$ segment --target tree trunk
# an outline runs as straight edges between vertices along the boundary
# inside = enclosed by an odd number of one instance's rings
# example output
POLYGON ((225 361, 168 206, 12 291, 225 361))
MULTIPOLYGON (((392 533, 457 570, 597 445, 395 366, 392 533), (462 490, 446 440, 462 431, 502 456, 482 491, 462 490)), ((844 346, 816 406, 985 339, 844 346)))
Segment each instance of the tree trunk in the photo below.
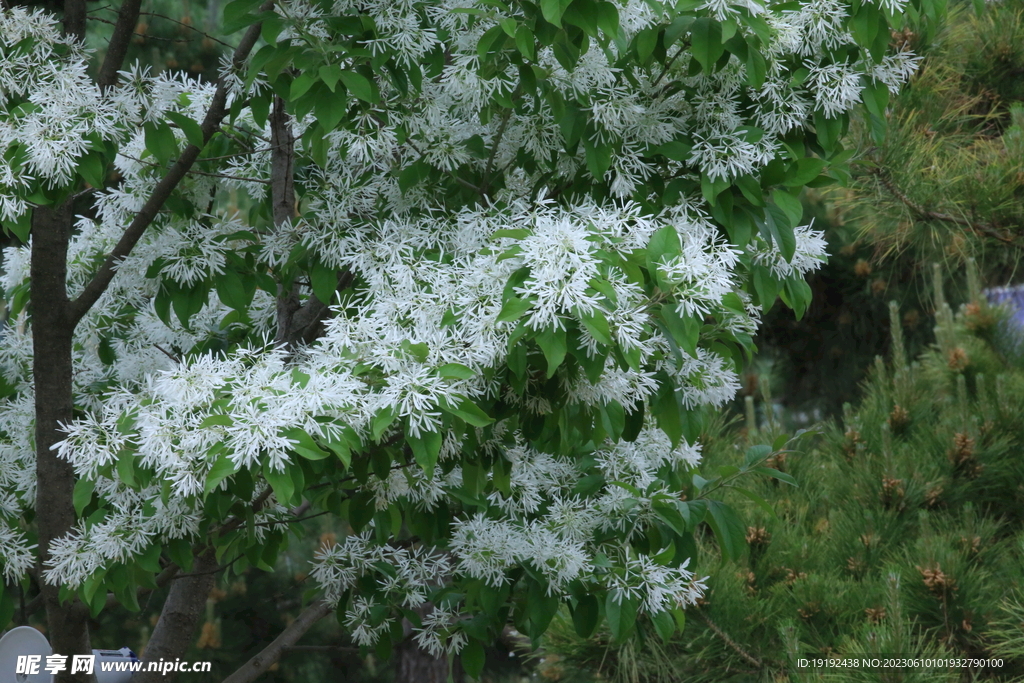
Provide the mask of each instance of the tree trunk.
MULTIPOLYGON (((449 683, 449 663, 447 657, 435 657, 418 646, 413 637, 412 624, 407 619, 403 619, 404 639, 393 648, 392 659, 394 671, 393 683, 449 683)), ((463 676, 457 657, 451 671, 453 683, 462 683, 463 676)), ((428 613, 433 607, 428 603, 415 609, 421 617, 428 613)))
MULTIPOLYGON (((392 655, 394 664, 394 672, 393 683, 448 683, 449 669, 448 659, 435 657, 420 648, 412 638, 407 637, 395 647, 392 655)), ((462 679, 461 669, 456 662, 452 673, 454 683, 460 683, 462 679)))
MULTIPOLYGON (((142 658, 143 662, 171 661, 182 656, 188 649, 204 609, 207 598, 214 584, 219 564, 216 559, 214 548, 210 547, 196 558, 190 573, 178 574, 171 583, 171 588, 152 636, 142 658)), ((177 672, 164 673, 141 671, 132 678, 132 683, 169 683, 177 677, 177 672)))
MULTIPOLYGON (((59 599, 60 587, 44 581, 42 571, 50 557, 49 546, 52 541, 68 533, 77 521, 72 499, 75 481, 73 468, 69 462, 58 458, 52 448, 62 437, 61 426, 73 420, 72 367, 72 344, 73 326, 70 321, 66 284, 66 257, 73 216, 71 199, 59 206, 36 208, 33 213, 30 284, 33 331, 33 369, 35 392, 36 514, 39 548, 39 582, 47 616, 48 636, 54 653, 68 656, 91 653, 87 620, 88 610, 78 599, 62 604, 59 599)), ((56 676, 56 683, 88 683, 95 680, 91 675, 80 673, 72 676, 69 668, 56 676)))

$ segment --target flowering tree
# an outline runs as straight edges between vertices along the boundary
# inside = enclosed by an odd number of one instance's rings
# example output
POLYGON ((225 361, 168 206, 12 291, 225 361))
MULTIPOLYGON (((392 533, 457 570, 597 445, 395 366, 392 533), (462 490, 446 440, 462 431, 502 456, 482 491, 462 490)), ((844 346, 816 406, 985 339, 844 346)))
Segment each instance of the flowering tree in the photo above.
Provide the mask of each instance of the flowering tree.
MULTIPOLYGON (((825 258, 822 236, 801 223, 800 188, 845 178, 847 113, 860 102, 877 111, 916 67, 912 54, 887 54, 890 22, 899 25, 903 3, 820 0, 780 4, 639 0, 287 0, 236 0, 225 7, 225 35, 243 32, 216 85, 121 65, 141 3, 125 0, 95 81, 87 72, 84 0, 66 0, 63 32, 47 14, 10 8, 0 15, 0 220, 25 246, 7 249, 2 284, 11 316, 0 343, 4 398, 0 408, 0 559, 7 582, 35 581, 56 653, 88 650, 87 615, 118 603, 135 610, 139 594, 170 583, 169 595, 145 657, 181 657, 218 569, 272 566, 292 520, 307 510, 335 513, 351 533, 318 554, 312 573, 323 592, 271 647, 229 679, 251 681, 318 619, 335 609, 358 643, 387 651, 408 618, 417 644, 434 655, 458 653, 471 673, 482 665, 482 646, 509 622, 536 640, 564 602, 582 634, 606 620, 616 638, 627 637, 641 613, 667 634, 704 587, 687 566, 694 528, 706 519, 726 554, 742 543, 738 519, 706 493, 716 486, 696 474, 703 411, 729 402, 759 317, 779 296, 800 315, 810 298, 803 276, 825 258), (250 198, 247 216, 229 205, 228 190, 250 198)), ((743 468, 723 468, 719 485, 759 466, 767 453, 753 448, 743 468)))

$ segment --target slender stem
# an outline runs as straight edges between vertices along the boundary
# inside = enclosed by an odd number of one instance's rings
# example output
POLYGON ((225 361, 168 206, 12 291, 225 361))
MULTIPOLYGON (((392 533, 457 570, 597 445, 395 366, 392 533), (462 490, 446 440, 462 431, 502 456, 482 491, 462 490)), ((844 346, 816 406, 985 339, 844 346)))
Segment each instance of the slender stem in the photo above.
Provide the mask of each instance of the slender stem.
POLYGON ((698 609, 696 613, 701 620, 720 638, 732 649, 744 659, 760 669, 763 665, 762 661, 745 650, 734 640, 710 619, 702 610, 698 609))
POLYGON ((668 63, 666 63, 664 68, 662 71, 652 84, 654 88, 664 77, 672 66, 682 53, 684 53, 689 45, 688 41, 682 44, 681 44, 679 49, 668 63))

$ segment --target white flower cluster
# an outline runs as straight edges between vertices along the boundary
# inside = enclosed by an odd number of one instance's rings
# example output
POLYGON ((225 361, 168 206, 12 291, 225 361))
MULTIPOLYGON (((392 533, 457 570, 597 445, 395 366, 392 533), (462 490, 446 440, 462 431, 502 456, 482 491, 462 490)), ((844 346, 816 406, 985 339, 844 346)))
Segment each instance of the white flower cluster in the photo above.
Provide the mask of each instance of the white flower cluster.
MULTIPOLYGON (((420 547, 403 548, 377 544, 371 540, 371 531, 356 535, 350 535, 341 542, 318 550, 311 575, 324 587, 326 601, 336 605, 344 593, 354 588, 359 578, 374 574, 379 592, 391 602, 407 608, 414 608, 426 602, 429 588, 438 586, 452 571, 451 563, 445 554, 420 547), (381 572, 382 565, 387 567, 387 571, 381 572)), ((352 630, 353 640, 362 645, 372 645, 389 626, 383 615, 388 614, 385 604, 379 604, 384 614, 374 615, 374 602, 363 597, 354 599, 344 618, 352 630)), ((425 623, 424 628, 428 631, 437 631, 425 623)))
MULTIPOLYGON (((727 242, 692 195, 656 216, 642 208, 665 164, 650 152, 668 144, 690 149, 667 162, 669 175, 686 180, 728 181, 756 172, 785 152, 780 137, 811 124, 814 109, 834 118, 859 102, 866 77, 894 90, 916 70, 916 58, 906 51, 876 64, 832 61, 830 54, 853 40, 843 28, 847 6, 835 0, 815 0, 781 13, 755 0, 709 0, 701 7, 720 21, 751 14, 768 22, 765 83, 757 90, 747 84, 748 65, 731 56, 721 68, 693 76, 689 56, 652 69, 619 58, 638 32, 668 22, 672 16, 647 0, 616 0, 622 39, 584 52, 573 67, 551 47, 540 47, 532 63, 588 125, 575 154, 564 152, 566 115, 543 97, 523 97, 516 64, 487 73, 477 49, 482 35, 519 16, 497 3, 472 0, 335 0, 332 13, 368 16, 378 34, 366 47, 419 71, 436 56, 441 71, 406 96, 389 78, 376 78, 382 101, 326 135, 321 156, 301 142, 310 118, 295 124, 303 213, 284 226, 249 226, 209 209, 184 218, 162 213, 119 269, 112 285, 75 331, 75 419, 57 452, 94 484, 108 515, 53 543, 46 579, 76 588, 101 567, 128 559, 159 539, 190 538, 198 532, 211 469, 224 456, 238 469, 279 471, 293 461, 296 428, 317 439, 339 440, 343 424, 366 443, 379 415, 395 415, 393 427, 414 438, 440 430, 446 408, 499 397, 527 414, 553 411, 544 381, 530 376, 514 391, 493 378, 508 363, 518 325, 529 333, 579 330, 567 352, 596 359, 610 340, 631 367, 609 360, 594 380, 560 370, 556 378, 570 404, 589 410, 634 411, 656 392, 658 372, 673 378, 683 407, 720 406, 734 396, 739 380, 726 359, 703 348, 682 359, 653 323, 651 301, 623 265, 666 225, 679 237, 679 252, 655 266, 676 311, 749 335, 758 320, 736 272, 743 264, 762 264, 782 279, 818 268, 825 253, 824 236, 807 225, 796 230, 796 255, 790 260, 758 237, 743 249, 727 242), (268 273, 281 273, 304 247, 321 263, 351 275, 354 285, 339 295, 316 343, 288 353, 267 343, 277 319, 274 293, 258 291, 243 323, 212 293, 186 325, 157 305, 165 288, 211 287, 241 253, 268 273), (453 211, 436 192, 440 176, 474 187, 466 178, 497 188, 485 203, 453 211), (610 200, 568 199, 560 188, 584 176, 610 188, 610 200), (134 489, 114 474, 125 457, 153 481, 134 489), (241 329, 248 341, 220 353, 196 350, 241 329), (511 294, 524 313, 518 321, 501 317, 511 294), (494 97, 516 99, 515 106, 490 116, 494 97), (595 149, 609 161, 601 178, 591 169, 595 149)), ((610 484, 590 496, 573 493, 582 475, 575 461, 527 447, 521 435, 498 423, 483 450, 508 462, 508 483, 488 495, 501 520, 482 514, 452 521, 449 556, 427 548, 386 546, 365 532, 319 552, 313 573, 332 602, 372 573, 380 595, 353 599, 344 618, 360 644, 373 644, 387 626, 386 600, 412 608, 425 601, 431 588, 456 572, 500 586, 514 565, 530 564, 559 596, 575 580, 639 601, 648 612, 693 603, 705 586, 683 567, 669 568, 615 543, 595 544, 596 531, 621 530, 628 541, 660 500, 659 470, 698 464, 699 444, 672 445, 661 431, 646 428, 633 443, 591 444, 596 469, 610 484), (597 562, 598 554, 619 557, 615 568, 597 562)), ((17 161, 0 167, 0 220, 22 217, 33 184, 66 185, 94 144, 116 143, 119 184, 96 192, 96 218, 80 218, 69 248, 68 294, 77 296, 153 190, 160 173, 142 125, 162 125, 168 111, 201 121, 215 86, 138 68, 123 73, 119 85, 102 93, 87 77, 82 49, 66 42, 50 16, 17 8, 0 12, 0 149, 17 161)), ((9 580, 24 575, 33 554, 15 520, 34 505, 30 326, 23 310, 0 335, 0 374, 16 393, 0 404, 0 490, 18 492, 0 498, 0 561, 9 580)), ((414 464, 367 484, 379 511, 399 502, 434 511, 466 474, 450 462, 461 456, 463 436, 443 433, 439 467, 430 475, 414 464)), ((324 3, 290 0, 276 5, 287 26, 281 38, 316 54, 337 55, 324 3)), ((270 173, 270 150, 264 144, 225 163, 232 186, 262 201, 270 173)), ((464 641, 454 605, 429 612, 416 639, 431 652, 457 651, 464 641)), ((12 300, 27 292, 29 249, 7 248, 1 285, 12 300)), ((175 193, 184 203, 207 208, 219 187, 211 177, 185 179, 175 193)), ((244 107, 231 125, 264 140, 271 136, 244 107)), ((285 511, 271 499, 260 518, 275 519, 285 511)), ((243 81, 231 72, 232 98, 241 98, 243 81)), ((741 20, 737 35, 754 34, 741 20)), ((249 93, 267 87, 258 77, 249 93)), ((186 134, 172 127, 179 147, 186 134)))

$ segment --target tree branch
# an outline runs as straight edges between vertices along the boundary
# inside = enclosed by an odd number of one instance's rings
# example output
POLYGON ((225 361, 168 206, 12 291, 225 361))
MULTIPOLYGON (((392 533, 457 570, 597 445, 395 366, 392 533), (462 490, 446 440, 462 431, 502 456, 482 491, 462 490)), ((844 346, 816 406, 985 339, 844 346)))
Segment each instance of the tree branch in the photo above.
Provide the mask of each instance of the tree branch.
POLYGON ((106 54, 98 74, 98 84, 102 91, 117 85, 118 73, 122 66, 130 44, 134 29, 137 24, 142 0, 124 0, 119 11, 114 30, 107 48, 106 54))
POLYGON ((941 212, 930 210, 915 202, 902 191, 881 168, 873 168, 869 172, 876 177, 889 192, 922 220, 945 222, 966 227, 979 236, 986 236, 1016 247, 1024 246, 1012 237, 1001 233, 997 227, 985 222, 979 222, 941 212))
POLYGON ((303 635, 318 621, 333 611, 323 600, 317 600, 303 611, 273 642, 227 678, 223 683, 250 683, 270 668, 287 648, 291 648, 299 638, 303 635))
MULTIPOLYGON (((70 323, 73 328, 104 293, 115 275, 118 264, 129 255, 156 217, 159 211, 198 158, 202 148, 189 144, 156 186, 152 194, 135 217, 96 274, 77 299, 72 302, 70 308, 70 323)), ((204 145, 213 137, 226 113, 228 86, 226 81, 222 79, 217 88, 201 127, 204 145)), ((240 68, 260 36, 262 22, 249 26, 232 58, 232 68, 240 68)), ((266 0, 259 8, 259 12, 270 11, 276 0, 266 0)))

